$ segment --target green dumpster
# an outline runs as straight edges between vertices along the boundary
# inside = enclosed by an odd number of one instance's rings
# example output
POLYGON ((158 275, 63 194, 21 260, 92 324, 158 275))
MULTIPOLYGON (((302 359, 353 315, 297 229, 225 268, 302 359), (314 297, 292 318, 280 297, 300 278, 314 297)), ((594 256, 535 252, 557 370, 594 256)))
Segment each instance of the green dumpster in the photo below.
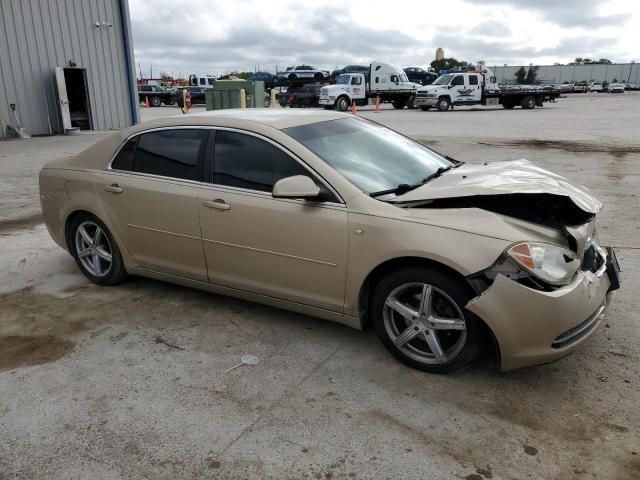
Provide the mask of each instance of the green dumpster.
POLYGON ((205 95, 206 109, 209 110, 240 108, 240 93, 241 89, 245 89, 246 103, 246 108, 264 108, 264 81, 228 80, 221 80, 214 83, 213 87, 205 90, 205 95))

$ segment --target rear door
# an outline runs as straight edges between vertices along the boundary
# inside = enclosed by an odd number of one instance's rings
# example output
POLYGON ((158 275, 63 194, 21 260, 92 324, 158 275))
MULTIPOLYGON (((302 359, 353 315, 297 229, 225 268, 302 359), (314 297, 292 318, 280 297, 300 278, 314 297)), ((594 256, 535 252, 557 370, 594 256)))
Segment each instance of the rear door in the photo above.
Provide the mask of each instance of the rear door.
POLYGON ((479 74, 471 74, 467 76, 468 80, 468 84, 467 86, 470 91, 470 101, 477 102, 481 101, 482 95, 482 82, 479 74))
POLYGON ((163 273, 205 281, 207 277, 198 217, 198 191, 201 186, 204 153, 209 130, 194 128, 173 128, 156 130, 141 134, 127 141, 114 159, 109 169, 99 174, 95 183, 97 193, 108 218, 122 242, 138 267, 163 273))

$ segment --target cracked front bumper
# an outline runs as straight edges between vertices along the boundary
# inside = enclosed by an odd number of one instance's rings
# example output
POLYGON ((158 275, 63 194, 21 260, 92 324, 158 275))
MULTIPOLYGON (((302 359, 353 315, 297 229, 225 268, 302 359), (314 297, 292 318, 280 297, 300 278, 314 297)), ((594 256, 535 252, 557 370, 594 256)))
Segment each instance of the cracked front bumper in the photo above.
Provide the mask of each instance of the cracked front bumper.
POLYGON ((612 261, 607 263, 607 272, 599 277, 588 271, 579 271, 571 283, 556 290, 548 292, 533 289, 520 284, 502 275, 498 275, 492 285, 482 294, 469 302, 466 308, 481 318, 491 329, 498 343, 500 351, 501 369, 508 370, 554 361, 570 353, 586 340, 596 331, 606 309, 613 299, 614 291, 618 286, 617 280, 618 266, 613 264, 615 256, 611 250, 612 261))

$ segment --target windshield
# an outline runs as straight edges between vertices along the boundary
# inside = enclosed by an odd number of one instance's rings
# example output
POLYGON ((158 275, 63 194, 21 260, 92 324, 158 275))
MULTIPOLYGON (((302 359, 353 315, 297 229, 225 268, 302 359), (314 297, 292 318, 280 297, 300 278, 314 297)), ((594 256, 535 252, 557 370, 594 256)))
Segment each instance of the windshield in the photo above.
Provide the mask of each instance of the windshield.
POLYGON ((443 85, 448 84, 453 76, 453 74, 446 74, 437 78, 433 83, 435 85, 443 85))
POLYGON ((399 78, 401 82, 407 82, 409 81, 407 75, 404 73, 403 73, 399 75, 399 78))
POLYGON ((357 187, 369 194, 395 188, 402 184, 412 185, 419 184, 427 177, 433 174, 440 168, 450 168, 453 164, 445 158, 414 141, 378 124, 354 117, 311 124, 288 128, 283 131, 306 147, 328 164, 332 166, 357 187))
POLYGON ((340 85, 349 84, 350 80, 351 77, 348 75, 340 75, 337 80, 336 84, 342 84, 340 85))

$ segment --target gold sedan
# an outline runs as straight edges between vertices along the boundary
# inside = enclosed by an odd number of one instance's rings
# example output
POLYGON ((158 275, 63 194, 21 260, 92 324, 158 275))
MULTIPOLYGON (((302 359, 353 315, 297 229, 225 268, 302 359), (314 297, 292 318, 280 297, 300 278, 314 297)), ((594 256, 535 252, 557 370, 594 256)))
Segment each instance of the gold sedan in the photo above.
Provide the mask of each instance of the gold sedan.
POLYGON ((276 306, 361 328, 370 323, 389 351, 405 364, 431 372, 448 372, 467 367, 484 349, 496 347, 503 370, 556 360, 576 348, 594 332, 619 283, 614 251, 598 245, 594 224, 601 205, 587 190, 524 160, 471 165, 443 156, 385 127, 354 116, 328 112, 297 112, 250 109, 167 118, 139 125, 110 136, 75 157, 48 163, 40 173, 41 205, 51 237, 72 255, 90 281, 107 286, 122 282, 128 274, 146 276, 276 306))

